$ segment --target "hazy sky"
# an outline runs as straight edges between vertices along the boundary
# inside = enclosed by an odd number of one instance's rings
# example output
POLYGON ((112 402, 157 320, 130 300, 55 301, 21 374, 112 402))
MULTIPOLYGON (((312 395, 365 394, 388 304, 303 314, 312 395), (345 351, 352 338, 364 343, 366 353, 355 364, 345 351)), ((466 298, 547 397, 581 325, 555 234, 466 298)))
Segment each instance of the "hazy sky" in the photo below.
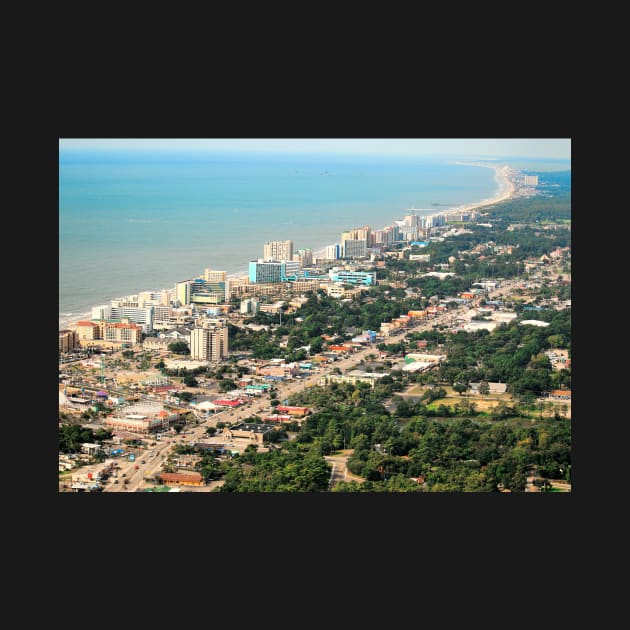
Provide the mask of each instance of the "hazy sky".
POLYGON ((490 157, 521 157, 563 159, 571 159, 571 138, 547 138, 537 139, 531 138, 457 139, 453 138, 441 139, 393 139, 371 138, 361 139, 353 138, 345 139, 341 138, 327 139, 322 138, 302 139, 295 138, 245 139, 175 139, 59 139, 59 149, 83 148, 138 149, 160 149, 233 150, 287 151, 358 154, 439 155, 452 155, 490 157))

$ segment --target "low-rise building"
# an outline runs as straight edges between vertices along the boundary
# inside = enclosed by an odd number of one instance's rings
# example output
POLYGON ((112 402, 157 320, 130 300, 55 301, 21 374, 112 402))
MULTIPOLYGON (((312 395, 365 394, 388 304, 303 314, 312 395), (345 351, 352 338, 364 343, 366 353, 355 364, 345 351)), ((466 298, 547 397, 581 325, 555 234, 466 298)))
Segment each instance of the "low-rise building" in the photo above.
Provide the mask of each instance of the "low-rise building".
POLYGON ((361 287, 345 288, 342 283, 334 283, 332 284, 326 285, 325 289, 328 296, 336 298, 353 298, 361 295, 365 290, 361 287))
POLYGON ((162 473, 157 476, 160 481, 166 485, 173 486, 203 486, 205 485, 201 474, 196 472, 186 473, 177 472, 179 473, 162 473))
MULTIPOLYGON (((489 394, 502 394, 506 393, 507 389, 507 384, 498 382, 488 382, 487 384, 489 388, 489 394)), ((470 382, 469 385, 469 392, 473 394, 480 394, 479 389, 481 382, 470 382)))
POLYGON ((309 407, 279 405, 275 408, 278 413, 285 413, 297 417, 303 417, 307 415, 310 411, 309 407))
POLYGON ((263 422, 287 423, 292 422, 297 419, 287 414, 271 414, 262 417, 263 422))
POLYGON ((223 435, 229 439, 240 438, 246 438, 258 444, 263 444, 264 436, 271 431, 277 430, 276 426, 271 424, 257 423, 241 423, 225 429, 223 435))
POLYGON ((172 421, 173 423, 178 417, 177 413, 164 409, 161 403, 156 401, 155 403, 143 402, 128 406, 119 410, 115 415, 108 416, 104 421, 103 425, 116 431, 124 431, 132 433, 148 434, 155 431, 167 429, 172 421))
POLYGON ((463 330, 470 332, 474 332, 480 330, 484 330, 493 331, 499 324, 495 321, 483 321, 479 320, 477 321, 472 321, 465 323, 462 327, 463 330))
POLYGON ((549 392, 549 397, 552 398, 562 400, 571 400, 571 390, 567 389, 554 389, 549 392))
POLYGON ((375 383, 386 375, 388 373, 371 373, 358 370, 353 370, 345 374, 327 374, 322 376, 319 382, 320 385, 324 386, 333 382, 350 383, 355 384, 359 382, 369 383, 371 387, 374 387, 375 383))

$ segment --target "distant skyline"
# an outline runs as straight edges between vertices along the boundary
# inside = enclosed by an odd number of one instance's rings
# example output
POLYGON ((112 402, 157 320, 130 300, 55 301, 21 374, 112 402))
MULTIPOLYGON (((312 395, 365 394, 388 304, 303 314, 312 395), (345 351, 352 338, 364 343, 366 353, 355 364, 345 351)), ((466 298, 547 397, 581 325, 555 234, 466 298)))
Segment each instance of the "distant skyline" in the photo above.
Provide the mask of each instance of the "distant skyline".
POLYGON ((427 139, 347 138, 253 138, 180 139, 172 138, 125 138, 67 139, 59 138, 59 150, 76 149, 172 150, 227 151, 255 151, 387 155, 429 156, 433 155, 490 158, 519 157, 571 160, 571 138, 462 138, 427 139))

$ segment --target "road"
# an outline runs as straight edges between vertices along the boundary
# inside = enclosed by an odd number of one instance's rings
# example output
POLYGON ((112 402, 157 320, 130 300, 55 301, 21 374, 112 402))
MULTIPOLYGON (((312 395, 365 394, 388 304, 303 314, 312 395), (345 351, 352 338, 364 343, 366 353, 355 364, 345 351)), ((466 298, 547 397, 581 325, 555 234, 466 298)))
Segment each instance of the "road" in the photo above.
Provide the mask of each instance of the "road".
POLYGON ((357 476, 348 471, 347 466, 347 461, 354 449, 345 449, 334 455, 324 456, 324 459, 332 465, 331 477, 329 484, 329 491, 338 483, 342 481, 355 481, 362 483, 366 480, 357 476))
MULTIPOLYGON (((133 462, 123 459, 119 460, 118 484, 114 484, 114 478, 110 478, 104 489, 107 492, 133 492, 145 486, 144 478, 161 472, 163 464, 173 446, 207 437, 206 428, 215 427, 218 422, 238 423, 253 415, 264 415, 272 412, 268 396, 263 395, 238 408, 223 411, 200 421, 197 426, 187 427, 185 434, 163 436, 145 455, 140 456, 133 462)), ((362 360, 366 360, 369 354, 378 355, 379 351, 375 346, 368 346, 319 368, 316 372, 301 379, 278 383, 276 389, 279 401, 283 401, 293 394, 310 386, 317 385, 322 377, 338 367, 342 373, 354 367, 362 360)), ((406 339, 408 334, 430 329, 435 325, 448 323, 456 313, 456 309, 447 311, 430 319, 414 324, 402 334, 393 336, 389 341, 393 343, 406 339)), ((343 479, 351 479, 362 480, 348 473, 346 466, 349 451, 345 455, 326 457, 335 466, 331 484, 343 479)))

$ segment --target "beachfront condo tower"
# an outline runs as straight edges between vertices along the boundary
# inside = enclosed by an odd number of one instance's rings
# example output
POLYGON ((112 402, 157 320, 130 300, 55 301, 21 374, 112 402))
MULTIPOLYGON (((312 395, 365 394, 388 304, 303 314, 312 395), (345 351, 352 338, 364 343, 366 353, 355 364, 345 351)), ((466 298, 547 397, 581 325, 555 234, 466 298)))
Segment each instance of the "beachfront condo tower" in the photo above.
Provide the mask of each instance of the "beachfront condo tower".
POLYGON ((264 244, 263 255, 263 259, 272 259, 277 261, 286 260, 293 260, 293 240, 287 240, 285 241, 269 241, 264 244))

